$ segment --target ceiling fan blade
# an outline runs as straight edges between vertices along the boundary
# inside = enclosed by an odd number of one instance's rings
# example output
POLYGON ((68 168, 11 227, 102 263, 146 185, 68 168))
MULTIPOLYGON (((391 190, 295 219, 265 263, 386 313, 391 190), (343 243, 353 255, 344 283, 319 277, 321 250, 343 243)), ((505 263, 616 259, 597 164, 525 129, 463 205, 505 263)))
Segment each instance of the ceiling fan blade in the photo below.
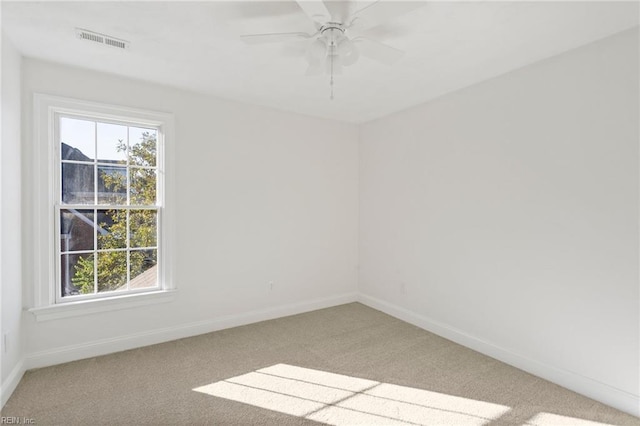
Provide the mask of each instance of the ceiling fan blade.
POLYGON ((331 16, 331 21, 336 22, 347 23, 352 10, 356 2, 347 0, 348 1, 339 1, 331 0, 325 3, 325 4, 331 16))
POLYGON ((357 44, 360 54, 376 61, 387 65, 391 65, 398 61, 404 55, 403 51, 379 42, 361 37, 353 40, 358 43, 357 44))
POLYGON ((380 25, 419 8, 426 4, 425 0, 417 1, 387 1, 377 0, 372 3, 352 13, 350 26, 352 26, 358 31, 362 31, 380 25))
POLYGON ((285 41, 289 41, 297 39, 308 39, 314 36, 311 34, 300 32, 288 32, 286 33, 276 33, 256 34, 242 35, 240 36, 242 41, 248 44, 259 44, 280 42, 285 41))
POLYGON ((331 15, 327 8, 322 0, 296 0, 301 9, 305 12, 306 15, 314 21, 323 24, 327 21, 331 20, 331 15))

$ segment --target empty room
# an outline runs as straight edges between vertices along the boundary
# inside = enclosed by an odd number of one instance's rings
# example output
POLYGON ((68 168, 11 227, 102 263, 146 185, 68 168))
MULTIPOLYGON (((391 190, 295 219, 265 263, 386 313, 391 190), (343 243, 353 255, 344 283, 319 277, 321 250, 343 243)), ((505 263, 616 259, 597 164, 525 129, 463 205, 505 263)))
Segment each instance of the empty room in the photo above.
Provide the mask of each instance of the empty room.
POLYGON ((640 426, 640 1, 398 1, 394 0, 114 1, 4 1, 0 2, 1 35, 0 264, 0 425, 333 425, 640 426))

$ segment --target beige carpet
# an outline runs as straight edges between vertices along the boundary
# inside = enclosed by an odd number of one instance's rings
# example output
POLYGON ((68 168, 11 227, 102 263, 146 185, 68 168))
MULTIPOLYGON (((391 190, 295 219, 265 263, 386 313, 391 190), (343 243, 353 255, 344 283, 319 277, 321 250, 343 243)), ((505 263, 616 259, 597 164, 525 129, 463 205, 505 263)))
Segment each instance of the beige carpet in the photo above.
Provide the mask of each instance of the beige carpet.
POLYGON ((2 411, 2 415, 32 418, 37 424, 82 425, 174 424, 249 425, 387 424, 392 425, 560 425, 595 426, 599 424, 640 425, 640 419, 626 414, 516 369, 360 304, 355 303, 95 358, 29 371, 2 411))

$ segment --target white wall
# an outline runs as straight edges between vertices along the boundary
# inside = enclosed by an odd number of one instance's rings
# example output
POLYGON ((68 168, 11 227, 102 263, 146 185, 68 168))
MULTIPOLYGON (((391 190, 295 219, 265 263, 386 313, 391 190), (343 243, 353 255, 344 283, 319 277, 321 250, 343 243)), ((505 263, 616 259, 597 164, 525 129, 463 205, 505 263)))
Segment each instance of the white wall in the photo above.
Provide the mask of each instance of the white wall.
MULTIPOLYGON (((23 65, 23 101, 26 120, 25 133, 30 133, 34 92, 175 113, 175 180, 177 203, 175 274, 179 295, 175 302, 38 323, 30 313, 25 313, 27 364, 31 367, 182 336, 201 333, 222 327, 354 300, 357 284, 357 127, 223 100, 162 86, 25 58, 23 65), (274 290, 269 292, 268 281, 274 281, 274 290)), ((30 307, 32 276, 25 276, 26 304, 30 307)))
POLYGON ((2 59, 1 82, 1 107, 0 186, 1 213, 0 218, 0 272, 1 329, 0 340, 6 334, 6 347, 2 348, 0 368, 1 387, 0 404, 4 403, 5 395, 11 393, 22 373, 20 365, 22 357, 22 336, 21 317, 22 311, 21 266, 22 262, 21 249, 21 112, 21 57, 9 39, 2 33, 1 49, 2 59))
POLYGON ((360 146, 360 262, 359 288, 365 302, 426 326, 452 338, 556 380, 567 386, 638 414, 639 376, 638 175, 638 29, 594 43, 362 126, 360 146))

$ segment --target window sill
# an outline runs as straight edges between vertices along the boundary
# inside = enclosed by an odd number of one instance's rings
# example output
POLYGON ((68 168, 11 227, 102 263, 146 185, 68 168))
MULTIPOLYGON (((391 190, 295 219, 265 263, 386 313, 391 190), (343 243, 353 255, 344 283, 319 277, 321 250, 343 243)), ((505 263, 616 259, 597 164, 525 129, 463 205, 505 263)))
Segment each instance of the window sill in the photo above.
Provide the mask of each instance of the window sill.
POLYGON ((177 290, 163 290, 154 292, 112 297, 105 299, 99 299, 80 301, 28 309, 36 318, 37 322, 80 316, 102 312, 112 311, 137 307, 147 305, 170 302, 176 299, 177 290))

